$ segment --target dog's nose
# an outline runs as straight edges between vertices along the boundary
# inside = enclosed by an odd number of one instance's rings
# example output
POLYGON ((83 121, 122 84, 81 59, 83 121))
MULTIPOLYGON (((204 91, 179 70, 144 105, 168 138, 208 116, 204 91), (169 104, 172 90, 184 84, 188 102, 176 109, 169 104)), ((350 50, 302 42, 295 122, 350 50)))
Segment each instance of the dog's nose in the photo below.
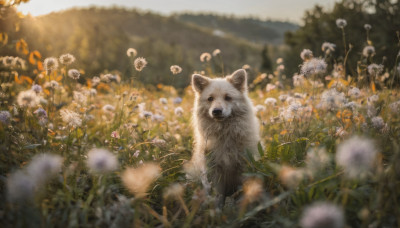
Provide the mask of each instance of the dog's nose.
POLYGON ((214 108, 212 112, 213 116, 214 116, 218 117, 222 115, 222 109, 218 108, 215 108, 215 110, 214 108))

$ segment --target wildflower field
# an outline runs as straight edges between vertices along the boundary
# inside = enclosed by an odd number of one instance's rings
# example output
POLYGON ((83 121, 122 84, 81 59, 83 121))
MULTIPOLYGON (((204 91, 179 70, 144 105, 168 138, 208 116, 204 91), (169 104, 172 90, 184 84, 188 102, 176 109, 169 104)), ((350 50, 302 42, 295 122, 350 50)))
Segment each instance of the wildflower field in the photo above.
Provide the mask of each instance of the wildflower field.
MULTIPOLYGON (((24 42, 20 40, 12 45, 22 54, 18 56, 1 56, 0 121, 0 222, 2 227, 394 227, 400 226, 400 117, 400 95, 398 87, 400 80, 400 51, 395 57, 395 67, 389 68, 374 58, 379 47, 375 47, 367 35, 363 53, 351 52, 352 48, 345 40, 346 20, 339 18, 336 22, 339 33, 343 32, 344 56, 336 60, 332 54, 339 48, 334 43, 322 43, 323 56, 314 56, 315 50, 304 49, 299 55, 303 61, 295 75, 284 75, 285 59, 276 59, 276 68, 272 73, 260 72, 252 68, 252 63, 243 62, 243 68, 256 79, 248 81, 249 92, 260 123, 261 140, 258 148, 261 159, 255 160, 250 153, 242 152, 247 165, 242 188, 226 201, 224 208, 217 207, 215 190, 206 191, 202 183, 191 175, 192 167, 184 166, 191 157, 193 145, 191 121, 194 93, 190 85, 183 89, 161 84, 151 85, 141 83, 151 65, 134 47, 127 50, 127 55, 120 58, 128 58, 135 73, 127 76, 117 72, 94 75, 85 75, 85 69, 75 69, 74 64, 80 61, 72 55, 60 53, 57 57, 43 56, 37 51, 28 51, 24 42), (356 75, 349 76, 346 60, 349 55, 359 55, 356 75)), ((223 69, 224 50, 216 49, 198 56, 203 67, 196 72, 213 78, 222 76, 213 66, 223 69)), ((170 81, 187 80, 192 75, 183 74, 181 66, 173 65, 164 72, 170 81)), ((365 25, 366 35, 371 30, 371 25, 365 25)), ((7 38, 1 33, 1 43, 7 38)))

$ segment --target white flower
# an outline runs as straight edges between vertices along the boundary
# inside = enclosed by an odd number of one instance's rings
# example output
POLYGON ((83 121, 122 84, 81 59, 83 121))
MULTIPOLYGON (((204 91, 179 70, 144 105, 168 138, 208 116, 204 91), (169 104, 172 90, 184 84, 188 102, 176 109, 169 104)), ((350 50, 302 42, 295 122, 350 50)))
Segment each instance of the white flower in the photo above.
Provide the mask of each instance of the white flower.
POLYGON ((160 122, 164 121, 165 117, 162 115, 158 114, 154 114, 152 117, 152 121, 153 120, 160 122))
POLYGON ((25 90, 27 91, 22 91, 18 94, 17 98, 17 102, 19 106, 24 107, 30 107, 32 108, 37 106, 40 102, 40 96, 37 95, 35 91, 31 90, 25 90))
POLYGON ((103 106, 102 109, 104 112, 114 112, 115 111, 115 107, 113 105, 107 104, 103 106))
POLYGON ((137 53, 136 49, 132 48, 128 48, 127 51, 127 56, 130 57, 134 57, 138 54, 137 53))
POLYGON ((313 54, 311 50, 307 49, 305 49, 301 52, 300 56, 303 61, 309 60, 313 58, 313 54))
POLYGON ((381 118, 383 117, 376 116, 372 118, 371 117, 371 122, 373 127, 379 130, 383 128, 384 126, 385 128, 385 123, 383 119, 381 118))
POLYGON ((209 53, 205 52, 206 53, 202 53, 200 56, 200 61, 202 62, 206 62, 210 61, 212 57, 211 56, 209 53))
POLYGON ((68 72, 68 76, 71 78, 75 80, 79 79, 80 75, 80 72, 78 70, 74 69, 70 69, 68 72))
POLYGON ((255 108, 256 113, 257 112, 261 112, 266 111, 266 107, 263 105, 256 105, 255 108))
POLYGON ((346 141, 339 145, 336 154, 336 161, 338 165, 343 167, 348 177, 351 178, 363 177, 365 174, 365 172, 372 170, 377 153, 374 144, 371 140, 355 136, 350 139, 346 141))
POLYGON ((63 159, 61 156, 52 154, 39 154, 34 157, 27 167, 27 172, 34 182, 38 185, 40 185, 44 183, 59 172, 61 169, 63 159))
POLYGON ((8 199, 11 201, 19 201, 30 200, 33 198, 36 188, 36 186, 34 180, 28 175, 21 171, 17 171, 17 172, 11 174, 7 179, 7 185, 8 199))
POLYGON ((380 65, 376 64, 371 64, 367 67, 368 73, 372 76, 376 76, 381 74, 383 70, 383 65, 379 64, 380 65))
POLYGON ((374 47, 369 45, 369 46, 364 47, 363 52, 362 52, 365 57, 374 56, 375 54, 375 49, 374 47))
POLYGON ((266 87, 266 91, 268 92, 276 88, 276 86, 272 84, 268 83, 266 87))
POLYGON ((169 101, 165 98, 160 98, 159 100, 161 104, 162 104, 166 105, 168 102, 169 101))
POLYGON ((94 148, 89 151, 88 154, 87 164, 90 169, 94 172, 97 173, 105 173, 113 171, 117 169, 118 167, 118 162, 116 156, 107 150, 105 149, 98 148, 94 148))
POLYGON ((367 29, 367 31, 371 29, 373 27, 369 24, 365 24, 364 27, 366 31, 367 29))
POLYGON ((123 172, 121 177, 122 181, 125 186, 130 192, 134 193, 136 197, 141 197, 145 196, 148 189, 151 183, 155 181, 160 175, 161 168, 158 164, 150 163, 144 163, 141 160, 142 164, 137 168, 128 168, 123 172))
POLYGON ((347 25, 347 21, 344 19, 340 18, 336 20, 336 24, 338 28, 343 28, 347 25))
POLYGON ((69 54, 63 54, 65 55, 61 55, 59 58, 60 63, 64 65, 68 65, 72 64, 75 60, 75 57, 73 55, 69 54))
POLYGON ((49 57, 44 60, 44 69, 46 70, 47 74, 51 74, 50 73, 58 68, 58 63, 57 59, 53 57, 49 57))
POLYGON ((325 61, 322 59, 312 58, 312 59, 303 63, 301 67, 301 73, 305 75, 306 76, 315 74, 324 73, 326 70, 327 65, 325 61))
POLYGON ((295 74, 292 79, 293 79, 293 84, 296 88, 297 87, 301 86, 305 84, 305 80, 304 75, 301 75, 295 74))
POLYGON ((184 193, 184 187, 181 185, 183 184, 175 183, 173 184, 172 184, 167 188, 164 190, 163 197, 166 199, 170 198, 177 199, 183 195, 184 193))
POLYGON ((316 172, 323 169, 330 161, 330 157, 325 148, 313 148, 309 150, 308 150, 307 154, 306 159, 307 168, 314 172, 316 172))
POLYGON ((146 68, 147 63, 146 59, 142 57, 139 57, 135 59, 134 64, 135 69, 140 72, 141 71, 142 71, 145 66, 146 68))
POLYGON ((347 101, 343 92, 341 93, 339 93, 334 87, 333 89, 327 90, 322 93, 320 106, 324 109, 328 109, 329 110, 339 108, 345 103, 347 102, 347 101))
POLYGON ((342 209, 335 205, 327 202, 316 202, 306 208, 302 214, 300 222, 301 227, 306 228, 344 228, 344 214, 342 209))
POLYGON ((277 102, 278 101, 274 98, 269 97, 265 99, 264 104, 274 106, 275 106, 277 102))
POLYGON ((178 106, 180 107, 176 107, 174 111, 175 115, 180 116, 182 115, 184 111, 183 111, 182 107, 178 106))
POLYGON ((328 42, 324 42, 321 47, 322 51, 327 54, 329 54, 335 51, 336 45, 332 43, 328 42))
POLYGON ((212 54, 214 56, 216 56, 220 54, 221 53, 220 49, 215 49, 212 54))
POLYGON ((60 111, 60 114, 62 118, 62 120, 70 126, 72 127, 76 127, 81 126, 82 122, 82 120, 79 114, 73 111, 66 109, 64 109, 60 111))
POLYGON ((170 68, 170 71, 173 72, 171 73, 175 75, 181 73, 182 72, 182 68, 180 66, 176 65, 172 65, 170 68))
POLYGON ((349 96, 353 97, 354 98, 359 98, 361 94, 361 91, 356 87, 351 87, 348 92, 349 96))

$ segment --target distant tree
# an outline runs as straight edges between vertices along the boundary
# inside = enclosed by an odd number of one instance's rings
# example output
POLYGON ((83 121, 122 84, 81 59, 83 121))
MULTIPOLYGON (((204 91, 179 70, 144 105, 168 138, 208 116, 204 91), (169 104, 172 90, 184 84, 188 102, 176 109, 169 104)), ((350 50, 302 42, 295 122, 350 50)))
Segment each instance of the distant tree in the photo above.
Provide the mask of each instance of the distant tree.
POLYGON ((271 60, 269 56, 268 50, 268 46, 266 45, 264 45, 264 46, 261 53, 261 59, 262 57, 261 63, 261 67, 260 69, 262 72, 269 71, 272 69, 272 64, 271 60))
POLYGON ((289 32, 285 34, 285 42, 289 47, 285 55, 286 69, 290 75, 298 71, 298 67, 301 63, 300 52, 304 49, 309 49, 313 51, 315 56, 323 56, 321 48, 322 43, 329 42, 336 44, 336 49, 332 55, 338 61, 343 61, 345 55, 341 31, 336 25, 336 19, 341 18, 347 20, 347 26, 344 28, 347 48, 351 43, 352 47, 346 66, 347 73, 351 75, 356 75, 357 63, 360 59, 363 48, 368 44, 375 46, 376 52, 373 61, 377 63, 383 63, 386 69, 393 69, 396 57, 399 51, 399 41, 396 32, 400 31, 400 0, 344 0, 336 3, 332 11, 327 11, 322 7, 317 5, 311 10, 306 12, 303 19, 304 24, 301 28, 294 32, 289 32), (373 27, 369 32, 369 42, 367 42, 367 33, 364 27, 365 24, 369 24, 373 27))

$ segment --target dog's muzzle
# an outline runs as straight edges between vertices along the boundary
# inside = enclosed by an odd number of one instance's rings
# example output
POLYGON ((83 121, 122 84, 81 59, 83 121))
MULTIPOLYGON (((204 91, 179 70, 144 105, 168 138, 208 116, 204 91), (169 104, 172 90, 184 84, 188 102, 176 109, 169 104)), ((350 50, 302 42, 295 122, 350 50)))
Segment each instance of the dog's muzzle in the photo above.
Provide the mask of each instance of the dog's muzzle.
POLYGON ((220 108, 216 108, 212 110, 212 117, 218 119, 222 119, 224 117, 223 114, 223 110, 220 108))

